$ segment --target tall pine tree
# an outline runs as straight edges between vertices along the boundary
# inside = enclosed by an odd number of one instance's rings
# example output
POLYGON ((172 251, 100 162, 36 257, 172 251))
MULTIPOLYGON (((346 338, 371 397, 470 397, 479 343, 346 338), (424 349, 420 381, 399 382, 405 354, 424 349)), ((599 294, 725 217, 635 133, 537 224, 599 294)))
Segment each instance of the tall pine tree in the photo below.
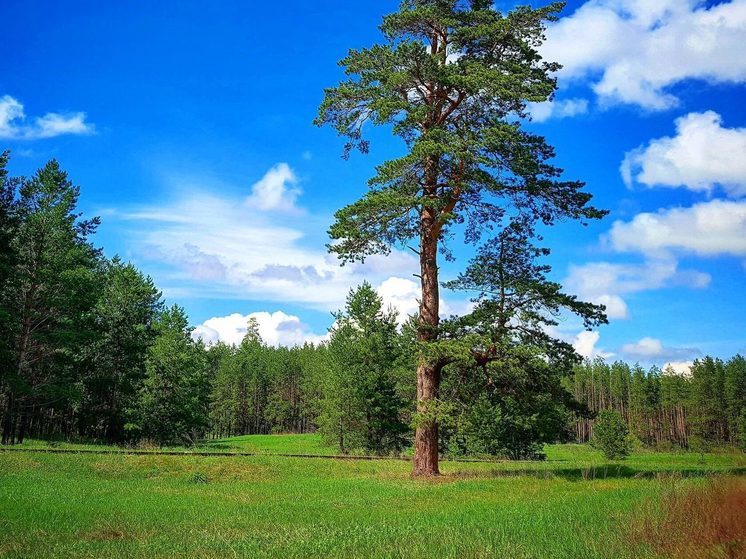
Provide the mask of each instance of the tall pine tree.
POLYGON ((496 10, 492 0, 404 0, 398 12, 385 17, 381 28, 386 42, 360 50, 352 50, 341 62, 349 79, 327 90, 316 123, 331 125, 347 139, 346 154, 352 149, 369 150, 363 134, 365 124, 388 125, 407 147, 406 155, 379 165, 366 196, 339 211, 329 233, 334 241, 329 248, 345 261, 358 260, 415 241, 420 263, 421 298, 419 304, 417 337, 421 347, 417 367, 417 418, 413 469, 415 475, 438 475, 438 404, 441 373, 444 366, 440 352, 432 349, 440 339, 438 254, 450 255, 444 241, 459 229, 464 231, 466 242, 476 243, 518 214, 527 217, 525 223, 550 225, 563 218, 588 219, 601 217, 604 213, 588 205, 591 196, 582 191, 582 182, 560 180, 561 170, 549 163, 555 152, 543 138, 521 129, 520 119, 527 117, 526 103, 550 100, 557 86, 552 73, 561 67, 556 63, 543 61, 538 53, 546 21, 555 19, 563 4, 553 4, 542 9, 518 8, 505 15, 496 10))

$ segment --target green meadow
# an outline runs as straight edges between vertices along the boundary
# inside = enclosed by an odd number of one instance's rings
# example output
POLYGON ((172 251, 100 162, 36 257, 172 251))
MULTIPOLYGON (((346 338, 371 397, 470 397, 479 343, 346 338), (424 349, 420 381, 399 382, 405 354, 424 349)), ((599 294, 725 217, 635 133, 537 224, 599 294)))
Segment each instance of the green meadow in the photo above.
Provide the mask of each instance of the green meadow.
POLYGON ((578 445, 549 445, 545 462, 442 462, 443 475, 433 480, 411 479, 411 464, 405 460, 370 460, 286 457, 277 454, 331 454, 316 435, 241 436, 205 443, 198 451, 253 452, 254 456, 221 456, 189 455, 134 454, 110 447, 29 442, 18 451, 0 451, 0 557, 129 557, 396 557, 621 558, 664 557, 634 530, 640 517, 658 514, 657 506, 666 496, 708 486, 713 479, 732 478, 743 484, 746 463, 743 453, 708 454, 636 452, 625 462, 608 462, 589 447, 578 445), (88 453, 58 453, 78 448, 88 453), (91 450, 119 452, 94 454, 91 450))

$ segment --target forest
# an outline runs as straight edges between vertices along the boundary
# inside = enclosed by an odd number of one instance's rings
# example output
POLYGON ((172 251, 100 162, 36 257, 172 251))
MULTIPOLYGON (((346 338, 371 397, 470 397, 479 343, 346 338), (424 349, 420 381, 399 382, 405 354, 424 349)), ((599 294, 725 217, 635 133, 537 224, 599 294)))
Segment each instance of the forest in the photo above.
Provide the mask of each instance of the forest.
POLYGON ((382 2, 151 2, 134 9, 125 2, 28 2, 0 1, 10 55, 0 57, 0 436, 0 558, 275 558, 746 559, 746 352, 743 335, 746 180, 743 98, 746 79, 746 0, 589 0, 517 3, 488 0, 389 0, 382 2))
MULTIPOLYGON (((8 152, 0 158, 2 273, 0 408, 3 444, 22 443, 25 438, 83 440, 132 445, 144 440, 159 444, 195 444, 204 439, 253 434, 319 432, 342 453, 397 454, 412 446, 416 383, 413 372, 418 350, 415 319, 400 321, 394 310, 385 308, 379 295, 368 282, 350 291, 345 307, 336 313, 327 343, 290 348, 269 346, 260 338, 256 322, 248 324, 246 336, 237 347, 219 343, 208 346, 192 336, 188 318, 180 306, 166 306, 154 281, 120 258, 107 259, 93 241, 99 218, 84 218, 77 208, 79 192, 56 161, 51 161, 30 178, 10 177, 7 172, 8 152)), ((689 376, 617 362, 580 362, 576 356, 541 359, 540 345, 560 342, 533 338, 533 342, 511 345, 501 361, 455 360, 444 368, 440 401, 440 453, 453 456, 540 457, 544 443, 591 440, 595 414, 608 409, 618 411, 638 444, 656 448, 705 448, 724 445, 746 447, 746 359, 738 354, 727 361, 706 357, 695 361, 689 376)), ((458 333, 462 319, 455 319, 448 327, 458 333)))

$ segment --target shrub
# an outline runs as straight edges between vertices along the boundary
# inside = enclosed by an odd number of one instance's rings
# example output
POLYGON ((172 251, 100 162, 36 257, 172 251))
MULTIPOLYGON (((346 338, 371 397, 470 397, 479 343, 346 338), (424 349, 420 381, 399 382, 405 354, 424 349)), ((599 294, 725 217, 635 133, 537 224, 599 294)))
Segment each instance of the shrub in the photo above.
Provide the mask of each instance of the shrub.
POLYGON ((593 442, 595 447, 602 451, 607 459, 613 460, 624 459, 631 453, 631 446, 628 429, 620 414, 612 410, 604 410, 599 413, 594 423, 593 430, 593 442))

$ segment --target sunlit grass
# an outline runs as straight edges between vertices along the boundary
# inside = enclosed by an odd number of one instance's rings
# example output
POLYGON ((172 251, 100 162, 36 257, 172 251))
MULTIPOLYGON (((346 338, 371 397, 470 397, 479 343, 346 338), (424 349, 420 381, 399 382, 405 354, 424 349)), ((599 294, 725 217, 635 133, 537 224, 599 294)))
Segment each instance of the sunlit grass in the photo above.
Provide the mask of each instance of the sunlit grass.
MULTIPOLYGON (((710 455, 637 453, 622 465, 605 463, 600 455, 583 445, 548 447, 546 462, 471 463, 443 462, 443 477, 433 481, 412 480, 409 462, 393 460, 367 461, 267 456, 230 457, 29 453, 17 452, 0 453, 0 557, 386 557, 631 558, 656 556, 646 541, 629 542, 626 527, 641 509, 676 487, 684 490, 705 485, 704 472, 739 472, 746 464, 741 454, 710 455)), ((264 452, 320 454, 324 446, 314 435, 243 437, 215 444, 264 452)))

